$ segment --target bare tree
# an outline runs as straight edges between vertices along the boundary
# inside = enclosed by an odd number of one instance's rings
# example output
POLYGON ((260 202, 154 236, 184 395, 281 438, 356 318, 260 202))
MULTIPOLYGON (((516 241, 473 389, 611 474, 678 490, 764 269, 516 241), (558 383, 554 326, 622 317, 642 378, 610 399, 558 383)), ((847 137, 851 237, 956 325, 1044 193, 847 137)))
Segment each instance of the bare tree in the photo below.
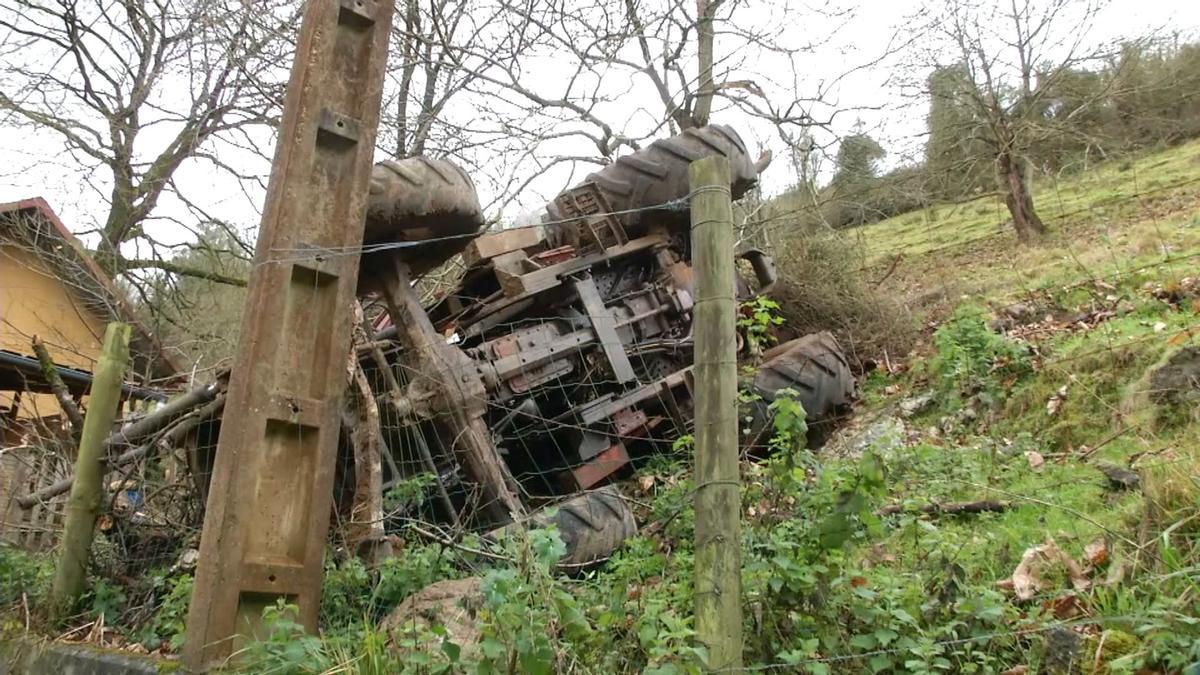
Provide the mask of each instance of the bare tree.
MULTIPOLYGON (((145 226, 157 217, 194 232, 199 224, 223 226, 223 222, 208 215, 189 187, 177 180, 178 169, 189 161, 207 165, 206 172, 223 173, 246 189, 260 188, 266 176, 246 169, 244 155, 260 157, 281 103, 283 78, 292 44, 295 7, 285 0, 50 0, 0 0, 0 34, 7 57, 0 71, 0 127, 28 126, 53 132, 61 138, 68 154, 87 176, 100 169, 87 186, 103 196, 108 212, 96 218, 97 260, 111 274, 137 280, 137 270, 153 269, 173 275, 191 275, 222 283, 245 283, 240 279, 174 262, 171 255, 181 244, 158 241, 145 226), (176 215, 162 215, 159 208, 168 193, 178 199, 176 215)), ((227 228, 244 256, 251 251, 234 228, 227 228)))
MULTIPOLYGON (((1040 140, 1058 132, 1053 119, 1047 113, 1047 99, 1061 80, 1089 67, 1101 65, 1111 50, 1103 45, 1088 44, 1089 30, 1102 6, 1101 0, 1007 0, 984 2, 977 0, 942 0, 927 6, 931 32, 944 40, 925 57, 935 64, 949 55, 956 61, 955 72, 962 74, 962 84, 951 91, 930 91, 933 96, 954 96, 971 114, 953 133, 987 148, 988 160, 994 163, 1000 193, 1004 195, 1018 239, 1026 242, 1046 233, 1047 229, 1036 210, 1030 185, 1031 155, 1040 140)), ((1069 119, 1102 100, 1099 95, 1075 102, 1075 109, 1055 116, 1059 120, 1069 119)))
POLYGON ((728 0, 605 1, 483 0, 456 14, 452 3, 409 1, 401 52, 406 55, 396 77, 411 95, 402 105, 411 147, 425 129, 412 119, 429 119, 428 110, 435 110, 437 145, 459 158, 476 154, 476 161, 466 160, 474 177, 483 174, 493 209, 517 200, 529 206, 554 194, 529 195, 529 187, 561 186, 578 178, 578 168, 606 165, 622 152, 638 149, 651 138, 719 121, 752 131, 750 141, 773 140, 789 153, 800 143, 813 152, 813 129, 831 125, 839 107, 827 100, 842 78, 808 78, 798 62, 830 37, 812 30, 800 40, 796 26, 812 26, 819 15, 827 27, 848 21, 846 13, 728 0), (455 105, 445 107, 439 94, 423 101, 413 94, 418 80, 431 81, 422 71, 442 73, 441 93, 454 93, 455 105), (454 118, 466 106, 470 118, 454 118), (427 35, 443 41, 437 46, 427 35))

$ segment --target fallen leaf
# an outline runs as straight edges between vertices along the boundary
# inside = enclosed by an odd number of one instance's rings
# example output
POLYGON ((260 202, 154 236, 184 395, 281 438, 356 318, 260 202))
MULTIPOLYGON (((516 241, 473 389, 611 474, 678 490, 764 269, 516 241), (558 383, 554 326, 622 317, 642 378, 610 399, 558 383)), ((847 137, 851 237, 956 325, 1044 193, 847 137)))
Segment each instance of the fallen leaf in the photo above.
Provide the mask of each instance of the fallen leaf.
POLYGON ((866 578, 861 576, 854 576, 850 578, 850 582, 853 587, 857 587, 866 586, 868 582, 866 578))
POLYGON ((1167 327, 1167 323, 1159 321, 1161 322, 1156 322, 1153 326, 1153 332, 1158 333, 1163 332, 1167 327))
POLYGON ((1012 588, 1019 600, 1030 600, 1046 586, 1041 573, 1049 566, 1060 564, 1065 567, 1073 587, 1077 590, 1084 590, 1090 586, 1090 581, 1076 562, 1059 548, 1052 538, 1048 537, 1043 544, 1029 548, 1023 553, 1021 561, 1014 570, 1010 579, 1012 588))
MULTIPOLYGON (((1168 345, 1175 347, 1180 346, 1192 340, 1195 336, 1192 330, 1190 329, 1177 333, 1167 340, 1168 345)), ((1198 299, 1194 306, 1193 311, 1200 313, 1200 299, 1198 299)))
POLYGON ((639 485, 643 492, 649 492, 654 485, 656 481, 655 477, 652 475, 643 475, 638 478, 639 485))
POLYGON ((1044 457, 1039 453, 1035 451, 1026 451, 1024 454, 1031 469, 1038 470, 1044 465, 1045 461, 1044 457))
POLYGON ((870 549, 867 555, 867 559, 874 564, 880 564, 893 563, 897 562, 897 557, 893 554, 884 549, 883 544, 875 543, 870 549))
POLYGON ((1018 665, 1010 668, 1002 672, 1001 675, 1026 675, 1029 671, 1029 667, 1026 665, 1018 665))
POLYGON ((1104 565, 1108 562, 1110 557, 1106 542, 1102 539, 1098 539, 1085 546, 1084 555, 1088 562, 1094 567, 1100 567, 1104 565))
POLYGON ((1049 400, 1046 406, 1047 414, 1052 417, 1057 415, 1066 399, 1069 385, 1062 385, 1049 400))
POLYGON ((1076 594, 1070 593, 1054 599, 1048 603, 1048 609, 1052 609, 1055 617, 1061 620, 1066 620, 1078 617, 1085 614, 1084 608, 1076 594))

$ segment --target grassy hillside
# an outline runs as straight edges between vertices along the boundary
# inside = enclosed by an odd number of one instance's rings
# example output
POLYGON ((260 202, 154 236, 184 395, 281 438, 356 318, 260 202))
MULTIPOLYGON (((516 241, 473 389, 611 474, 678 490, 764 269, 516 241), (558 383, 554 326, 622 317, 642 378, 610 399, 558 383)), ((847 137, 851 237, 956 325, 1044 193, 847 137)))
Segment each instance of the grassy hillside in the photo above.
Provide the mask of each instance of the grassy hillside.
POLYGON ((1037 210, 1053 232, 1046 242, 1030 248, 1017 245, 1002 199, 990 196, 959 204, 934 206, 850 231, 872 266, 888 269, 899 256, 888 289, 910 297, 1010 292, 1074 278, 1099 277, 1165 261, 1185 269, 1196 261, 1190 258, 1200 249, 1200 141, 1132 160, 1108 163, 1063 178, 1043 177, 1034 183, 1037 210))
MULTIPOLYGON (((892 437, 874 445, 888 468, 886 501, 907 511, 925 507, 936 512, 902 516, 861 554, 864 567, 886 554, 886 564, 864 573, 871 588, 880 580, 897 593, 951 594, 959 604, 976 601, 1006 614, 993 633, 969 644, 1000 660, 977 663, 976 673, 1028 665, 1030 672, 1178 672, 1200 661, 1200 638, 1195 619, 1200 608, 1200 382, 1200 143, 1193 144, 1036 186, 1039 210, 1054 232, 1048 240, 1032 247, 1018 246, 997 199, 934 207, 864 227, 852 234, 867 251, 872 274, 887 275, 883 292, 904 298, 927 319, 928 339, 893 371, 872 374, 854 428, 889 423, 892 437), (1017 598, 1007 585, 1025 554, 1036 561, 1038 583, 1029 598, 1017 598), (982 500, 1003 503, 999 512, 960 516, 938 515, 933 504, 982 500), (1166 396, 1165 372, 1181 375, 1181 390, 1166 396), (1054 550, 1077 562, 1077 579, 1054 550), (1057 548, 1029 553, 1052 538, 1057 548)), ((966 645, 944 641, 945 656, 966 645)))

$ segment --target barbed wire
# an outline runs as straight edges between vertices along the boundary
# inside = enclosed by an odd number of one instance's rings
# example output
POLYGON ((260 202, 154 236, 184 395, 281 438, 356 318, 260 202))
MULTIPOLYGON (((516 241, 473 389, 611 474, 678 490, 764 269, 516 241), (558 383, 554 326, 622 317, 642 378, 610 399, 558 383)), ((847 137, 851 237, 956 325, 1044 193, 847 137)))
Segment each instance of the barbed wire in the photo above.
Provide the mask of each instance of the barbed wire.
MULTIPOLYGON (((306 255, 290 258, 269 258, 254 265, 277 264, 354 255, 363 255, 386 251, 420 247, 443 242, 474 238, 491 233, 487 230, 473 232, 418 239, 420 240, 385 242, 349 247, 334 248, 313 246, 309 247, 280 247, 269 249, 273 253, 301 253, 306 255)), ((526 229, 537 229, 557 225, 575 223, 591 218, 627 215, 648 212, 677 211, 686 211, 691 197, 698 192, 691 192, 684 196, 657 204, 627 209, 585 214, 581 216, 555 220, 546 220, 533 224, 513 226, 500 229, 494 232, 507 232, 526 229)))

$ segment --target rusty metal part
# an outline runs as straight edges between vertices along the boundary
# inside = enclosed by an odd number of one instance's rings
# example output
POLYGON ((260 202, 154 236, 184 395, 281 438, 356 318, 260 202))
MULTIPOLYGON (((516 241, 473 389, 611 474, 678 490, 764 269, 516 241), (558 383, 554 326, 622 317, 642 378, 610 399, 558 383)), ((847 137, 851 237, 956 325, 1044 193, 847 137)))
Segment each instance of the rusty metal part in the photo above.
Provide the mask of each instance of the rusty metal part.
POLYGON ((756 292, 761 295, 768 295, 778 281, 778 275, 774 263, 770 256, 758 249, 752 249, 741 253, 739 257, 748 261, 751 265, 759 285, 756 292))
POLYGON ((444 337, 435 330, 412 288, 410 273, 405 263, 396 259, 391 277, 382 287, 393 323, 399 328, 398 337, 407 359, 411 378, 406 396, 416 416, 430 421, 443 429, 442 438, 447 439, 452 452, 471 480, 481 488, 484 496, 483 507, 500 519, 516 520, 526 512, 517 495, 516 485, 498 454, 482 418, 487 406, 485 387, 472 362, 460 349, 446 344, 444 337))
POLYGON ((589 181, 563 192, 554 199, 552 209, 560 219, 572 219, 571 227, 564 230, 566 239, 574 249, 607 251, 611 248, 628 243, 629 238, 619 218, 612 212, 612 208, 604 194, 594 182, 589 181))

